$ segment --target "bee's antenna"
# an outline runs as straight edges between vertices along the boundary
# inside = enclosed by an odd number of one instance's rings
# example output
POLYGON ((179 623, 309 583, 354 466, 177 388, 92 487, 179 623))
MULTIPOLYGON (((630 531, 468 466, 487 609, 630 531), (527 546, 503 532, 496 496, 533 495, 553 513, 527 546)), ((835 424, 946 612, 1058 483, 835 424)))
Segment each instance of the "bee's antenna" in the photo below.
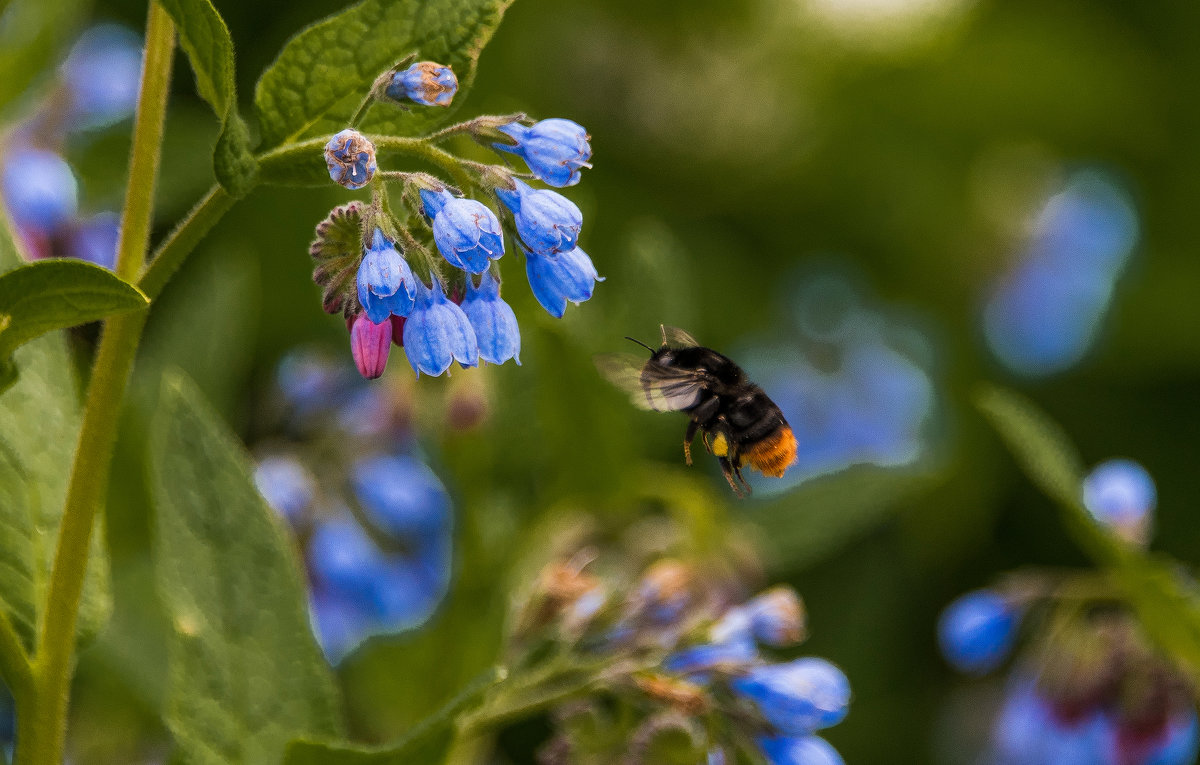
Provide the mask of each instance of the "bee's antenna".
POLYGON ((624 338, 639 345, 648 350, 652 353, 656 352, 654 348, 652 348, 644 343, 631 337, 627 336, 624 338))

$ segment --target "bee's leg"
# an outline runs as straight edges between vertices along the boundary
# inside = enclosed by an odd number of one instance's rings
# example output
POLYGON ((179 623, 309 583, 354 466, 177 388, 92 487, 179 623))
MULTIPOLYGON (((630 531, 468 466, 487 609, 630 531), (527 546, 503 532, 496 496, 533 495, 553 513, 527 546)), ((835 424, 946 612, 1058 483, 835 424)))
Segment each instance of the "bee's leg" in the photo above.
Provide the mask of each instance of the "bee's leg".
POLYGON ((746 494, 752 494, 752 489, 744 477, 741 470, 741 461, 739 457, 733 455, 732 463, 734 475, 744 488, 746 494))
POLYGON ((718 460, 726 480, 734 492, 739 498, 744 497, 744 493, 741 488, 735 480, 734 473, 735 469, 733 465, 727 457, 721 456, 718 460))
POLYGON ((699 427, 699 423, 695 420, 691 420, 687 428, 684 438, 684 451, 686 464, 689 466, 693 465, 691 453, 691 444, 699 427))

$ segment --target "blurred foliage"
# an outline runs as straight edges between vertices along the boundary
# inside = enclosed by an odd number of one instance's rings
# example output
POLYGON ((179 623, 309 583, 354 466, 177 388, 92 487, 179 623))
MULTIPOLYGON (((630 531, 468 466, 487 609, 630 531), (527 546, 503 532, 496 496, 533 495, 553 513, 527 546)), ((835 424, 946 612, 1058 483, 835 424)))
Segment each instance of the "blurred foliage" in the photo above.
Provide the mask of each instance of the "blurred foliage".
MULTIPOLYGON (((1200 280, 1194 200, 1200 197, 1200 103, 1188 95, 1200 69, 1200 8, 1194 4, 1011 0, 873 3, 838 0, 741 0, 647 3, 624 0, 519 0, 485 51, 465 111, 571 117, 592 132, 596 166, 570 195, 585 212, 582 242, 606 278, 593 299, 556 322, 540 312, 522 279, 507 281, 505 295, 521 318, 524 364, 460 373, 486 378, 488 421, 472 431, 450 431, 432 414, 417 423, 459 509, 454 590, 432 622, 416 633, 374 641, 338 668, 352 733, 371 743, 396 739, 494 662, 511 591, 556 523, 585 508, 620 529, 667 502, 653 486, 682 474, 682 418, 638 412, 594 373, 590 356, 654 334, 659 321, 679 326, 721 351, 749 337, 787 340, 784 315, 795 268, 819 258, 854 268, 882 302, 917 316, 932 348, 941 419, 930 454, 905 468, 861 466, 813 480, 782 496, 734 502, 710 460, 700 460, 681 480, 713 489, 713 515, 731 518, 761 540, 774 578, 792 581, 804 595, 813 634, 805 649, 839 663, 854 683, 850 717, 828 736, 849 762, 930 761, 939 746, 934 721, 955 680, 936 655, 933 625, 938 609, 954 595, 1020 563, 1073 564, 1083 560, 1047 500, 1017 473, 969 401, 980 378, 1021 386, 1061 423, 1089 462, 1115 455, 1133 455, 1155 475, 1163 501, 1158 520, 1162 548, 1186 562, 1200 559, 1200 527, 1188 509, 1200 502, 1191 456, 1200 409, 1200 315, 1194 308, 1200 280), (1080 163, 1108 167, 1133 190, 1143 236, 1092 354, 1072 371, 1035 383, 1010 377, 985 354, 978 314, 991 283, 1010 265, 1025 220, 1059 174, 1080 163)), ((117 612, 107 630, 82 657, 71 733, 75 763, 130 761, 162 753, 166 624, 156 605, 148 560, 153 514, 146 489, 147 426, 164 368, 182 367, 241 435, 248 436, 278 358, 295 344, 322 343, 349 357, 343 322, 321 312, 306 250, 316 224, 345 193, 329 189, 257 189, 226 218, 168 288, 152 316, 125 416, 106 513, 117 612)), ((179 59, 170 110, 155 237, 160 238, 210 183, 209 152, 218 130, 179 59)), ((36 43, 18 67, 1 53, 0 105, 11 119, 28 110, 86 11, 75 3, 14 1, 0 16, 0 42, 21 33, 36 43)), ((262 4, 216 1, 238 51, 237 88, 245 108, 260 73, 297 29, 331 12, 327 3, 262 4)), ((71 149, 89 210, 120 200, 128 140, 119 128, 71 149)), ((547 731, 536 719, 500 737, 503 757, 525 763, 547 731)), ((97 0, 90 17, 141 26, 145 5, 135 0, 97 0)), ((421 379, 412 389, 417 411, 437 412, 454 379, 421 379)))

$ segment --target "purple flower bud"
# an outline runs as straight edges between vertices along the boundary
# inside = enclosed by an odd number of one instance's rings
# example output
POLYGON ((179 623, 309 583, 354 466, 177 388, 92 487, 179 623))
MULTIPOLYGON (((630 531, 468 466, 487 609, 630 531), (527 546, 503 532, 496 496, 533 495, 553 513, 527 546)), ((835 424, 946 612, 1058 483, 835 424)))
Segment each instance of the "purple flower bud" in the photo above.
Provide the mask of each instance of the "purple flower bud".
POLYGON ((766 665, 750 669, 746 674, 731 681, 732 689, 741 696, 755 703, 765 719, 781 732, 793 735, 807 735, 815 730, 835 725, 847 715, 850 696, 849 682, 842 671, 827 661, 817 658, 805 658, 782 664, 766 665))
POLYGON ((457 198, 445 190, 438 192, 421 189, 420 194, 426 214, 432 221, 433 237, 439 251, 447 261, 456 267, 475 274, 481 273, 487 269, 491 260, 500 258, 504 252, 503 233, 499 220, 489 208, 476 200, 457 198))
POLYGON ((567 198, 555 192, 542 189, 534 189, 522 181, 514 179, 515 188, 496 187, 495 191, 500 200, 513 212, 517 232, 527 248, 540 255, 551 255, 572 250, 576 247, 582 223, 582 215, 578 207, 567 198))
POLYGON ((5 157, 0 188, 12 219, 18 228, 31 228, 43 233, 50 233, 64 224, 76 214, 78 205, 78 188, 76 179, 70 167, 64 159, 53 152, 28 148, 15 148, 5 157))
POLYGON ((347 128, 334 135, 326 145, 324 152, 330 177, 334 181, 348 189, 360 189, 370 182, 377 168, 375 152, 375 148, 372 143, 356 130, 347 128))
POLYGON ((514 359, 519 366, 520 335, 515 313, 509 305, 500 298, 499 285, 488 271, 484 271, 477 288, 470 277, 467 281, 467 292, 461 306, 475 332, 480 358, 489 363, 502 364, 509 359, 514 359))
POLYGON ((104 128, 133 115, 140 91, 142 42, 138 34, 125 27, 113 24, 101 24, 85 31, 74 45, 62 68, 62 76, 69 93, 70 105, 69 130, 104 128))
POLYGON ((474 367, 478 361, 478 344, 473 328, 465 313, 445 296, 440 281, 433 276, 433 287, 428 289, 419 279, 415 280, 415 304, 405 323, 403 331, 403 343, 410 364, 419 377, 421 372, 437 377, 447 370, 454 359, 463 367, 474 367))
POLYGON ((551 186, 564 187, 575 185, 580 179, 580 168, 590 168, 588 161, 593 153, 589 143, 590 137, 582 126, 570 120, 554 118, 540 121, 529 127, 516 122, 499 127, 500 131, 512 137, 516 144, 494 143, 495 148, 514 153, 523 158, 534 176, 551 186))
POLYGON ((351 331, 351 346, 353 358, 360 374, 367 379, 375 379, 382 375, 386 367, 391 344, 391 323, 387 320, 377 324, 365 315, 359 315, 354 319, 351 331))
POLYGON ((527 252, 526 265, 527 277, 537 300, 553 317, 560 318, 564 315, 567 301, 578 304, 592 297, 595 282, 603 280, 598 274, 591 260, 580 247, 556 256, 548 256, 527 252))
POLYGON ((403 71, 395 73, 385 92, 388 97, 398 101, 410 100, 425 106, 449 106, 457 90, 458 84, 457 78, 450 67, 430 61, 416 62, 403 71))

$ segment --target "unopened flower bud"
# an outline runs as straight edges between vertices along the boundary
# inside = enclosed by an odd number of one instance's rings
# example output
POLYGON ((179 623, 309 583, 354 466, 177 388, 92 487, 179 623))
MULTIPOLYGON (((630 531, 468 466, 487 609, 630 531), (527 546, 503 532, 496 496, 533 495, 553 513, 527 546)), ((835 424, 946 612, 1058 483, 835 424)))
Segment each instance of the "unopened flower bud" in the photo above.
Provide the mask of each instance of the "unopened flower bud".
POLYGON ((530 127, 514 121, 498 129, 513 139, 515 144, 493 143, 494 148, 513 153, 523 158, 534 176, 551 186, 560 187, 575 185, 580 179, 580 169, 591 167, 588 161, 593 153, 589 143, 590 137, 582 126, 570 120, 556 118, 539 121, 530 127))
POLYGON ((370 182, 377 169, 375 148, 371 142, 356 130, 347 128, 333 136, 326 145, 324 152, 329 173, 332 180, 348 189, 360 189, 370 182))
POLYGON ((383 373, 387 363, 391 341, 391 324, 387 321, 377 324, 364 314, 354 318, 351 330, 351 347, 354 360, 359 372, 364 378, 373 379, 380 377, 383 373))
POLYGON ((385 92, 388 97, 398 101, 411 101, 426 106, 449 106, 457 90, 458 84, 456 76, 450 67, 430 61, 416 62, 404 70, 395 73, 385 92))

